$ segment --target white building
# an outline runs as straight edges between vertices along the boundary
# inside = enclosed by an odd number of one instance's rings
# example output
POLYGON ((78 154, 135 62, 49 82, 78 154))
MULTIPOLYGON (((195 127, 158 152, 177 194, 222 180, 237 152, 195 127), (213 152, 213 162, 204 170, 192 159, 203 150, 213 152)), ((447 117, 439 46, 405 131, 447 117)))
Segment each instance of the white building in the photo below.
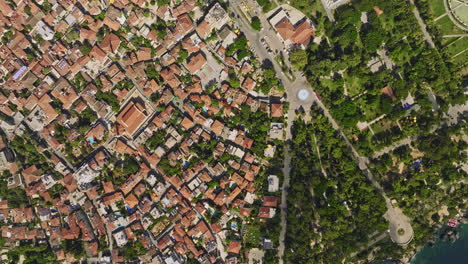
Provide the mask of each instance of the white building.
POLYGON ((55 33, 54 32, 50 27, 41 20, 39 21, 38 21, 34 29, 35 33, 39 34, 44 40, 52 40, 54 36, 55 33))
POLYGON ((277 192, 279 189, 279 178, 275 175, 269 175, 267 179, 268 181, 268 192, 277 192))
POLYGON ((76 180, 78 184, 81 189, 85 188, 86 185, 90 183, 98 176, 99 176, 100 172, 93 170, 87 163, 80 167, 79 169, 76 173, 75 171, 74 177, 76 180))
POLYGON ((124 229, 121 230, 113 234, 113 236, 116 242, 118 247, 121 247, 127 244, 128 240, 126 235, 124 229))
POLYGON ((210 25, 212 29, 215 28, 218 30, 222 28, 223 26, 229 22, 229 15, 219 3, 216 3, 209 11, 205 17, 205 21, 210 25))

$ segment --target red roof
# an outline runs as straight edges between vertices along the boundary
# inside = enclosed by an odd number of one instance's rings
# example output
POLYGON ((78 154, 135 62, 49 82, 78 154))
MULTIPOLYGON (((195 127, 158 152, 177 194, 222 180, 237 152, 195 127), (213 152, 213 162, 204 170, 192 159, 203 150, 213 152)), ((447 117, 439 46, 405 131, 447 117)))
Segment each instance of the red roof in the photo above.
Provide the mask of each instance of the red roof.
POLYGON ((263 218, 270 218, 270 213, 272 209, 273 208, 265 207, 261 207, 260 206, 259 211, 258 217, 263 218))
POLYGON ((231 253, 238 254, 240 253, 241 243, 238 241, 231 241, 229 245, 228 252, 231 253))
POLYGON ((187 63, 187 67, 192 74, 196 73, 198 71, 204 66, 206 62, 206 58, 204 57, 202 53, 198 53, 198 54, 190 58, 189 62, 187 63))
POLYGON ((110 53, 115 53, 119 46, 121 41, 120 40, 118 36, 112 33, 105 36, 100 44, 100 48, 104 51, 110 53))
POLYGON ((224 124, 217 120, 216 119, 212 125, 211 124, 211 129, 217 136, 221 135, 222 131, 224 127, 224 124))
POLYGON ((132 135, 144 121, 146 117, 146 115, 143 111, 144 109, 142 105, 136 102, 131 102, 127 104, 127 105, 120 113, 117 118, 117 120, 124 128, 127 132, 128 134, 132 135))
POLYGON ((271 107, 271 116, 274 117, 283 117, 284 113, 283 115, 283 105, 281 104, 272 104, 271 107))
POLYGON ((279 197, 273 196, 264 196, 263 201, 263 206, 268 207, 275 207, 277 206, 278 198, 279 197))
POLYGON ((289 40, 295 44, 307 45, 314 34, 314 31, 311 25, 306 20, 296 26, 292 25, 289 19, 285 17, 278 23, 275 27, 280 35, 284 40, 289 40))

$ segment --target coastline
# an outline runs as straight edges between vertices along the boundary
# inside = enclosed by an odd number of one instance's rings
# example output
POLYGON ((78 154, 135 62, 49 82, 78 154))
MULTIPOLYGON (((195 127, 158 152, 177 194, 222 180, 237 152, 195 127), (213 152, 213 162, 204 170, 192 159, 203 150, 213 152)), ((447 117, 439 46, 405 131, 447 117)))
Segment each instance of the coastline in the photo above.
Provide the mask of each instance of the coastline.
MULTIPOLYGON (((418 247, 406 263, 417 264, 427 264, 450 263, 450 261, 448 260, 439 261, 438 258, 448 256, 455 258, 457 257, 457 249, 461 250, 465 249, 465 245, 468 245, 468 222, 466 218, 459 218, 460 224, 456 228, 450 227, 445 223, 437 228, 433 236, 425 245, 418 247), (431 258, 431 262, 427 260, 431 258)), ((463 254, 458 256, 464 258, 463 254)), ((458 264, 462 262, 454 262, 458 264)))

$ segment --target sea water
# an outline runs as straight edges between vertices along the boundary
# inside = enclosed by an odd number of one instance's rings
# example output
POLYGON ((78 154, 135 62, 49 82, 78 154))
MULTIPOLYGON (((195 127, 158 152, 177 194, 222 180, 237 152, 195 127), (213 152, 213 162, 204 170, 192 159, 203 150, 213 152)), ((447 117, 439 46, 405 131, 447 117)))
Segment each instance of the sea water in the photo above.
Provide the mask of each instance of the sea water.
POLYGON ((448 241, 443 241, 439 239, 434 243, 433 247, 426 246, 418 252, 411 262, 413 264, 468 264, 468 224, 460 224, 456 229, 459 234, 459 239, 453 242, 448 241))

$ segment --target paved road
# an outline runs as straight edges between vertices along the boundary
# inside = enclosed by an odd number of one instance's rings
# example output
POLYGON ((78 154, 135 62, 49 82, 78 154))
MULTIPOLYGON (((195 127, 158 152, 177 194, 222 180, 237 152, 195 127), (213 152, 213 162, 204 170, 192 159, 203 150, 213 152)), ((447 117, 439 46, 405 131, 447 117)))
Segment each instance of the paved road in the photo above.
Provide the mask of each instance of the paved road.
MULTIPOLYGON (((412 10, 414 14, 423 33, 426 41, 429 45, 431 48, 435 48, 435 45, 433 41, 431 36, 427 30, 427 27, 420 15, 420 14, 416 6, 415 5, 414 0, 410 0, 410 2, 413 6, 413 10, 412 10)), ((445 0, 444 0, 444 4, 445 2, 445 0)))
POLYGON ((468 37, 468 34, 453 34, 451 35, 443 35, 442 38, 446 38, 461 37, 468 37))
MULTIPOLYGON (((285 76, 281 68, 274 59, 274 55, 267 52, 265 48, 260 42, 260 38, 266 35, 270 38, 270 42, 281 43, 281 42, 261 12, 258 13, 263 27, 262 31, 260 32, 253 30, 240 12, 236 6, 240 6, 240 1, 231 1, 231 9, 238 17, 238 24, 248 40, 249 40, 251 48, 253 49, 261 61, 268 60, 272 62, 277 75, 282 82, 286 90, 287 96, 287 100, 291 105, 287 114, 287 125, 285 141, 287 142, 292 139, 291 129, 295 115, 296 110, 302 107, 306 110, 308 110, 312 104, 314 97, 311 95, 307 101, 301 101, 296 96, 299 90, 306 89, 312 94, 314 94, 304 77, 299 78, 293 83, 285 76)), ((283 169, 284 179, 282 187, 282 194, 280 207, 281 213, 281 229, 278 248, 278 255, 280 263, 283 263, 284 248, 285 250, 284 242, 286 231, 287 197, 290 179, 290 164, 291 160, 290 151, 290 146, 286 143, 284 154, 284 160, 283 169)))
POLYGON ((113 247, 113 241, 112 232, 109 226, 110 225, 106 225, 107 238, 108 238, 109 245, 109 249, 112 253, 113 247))
POLYGON ((366 246, 361 247, 358 251, 351 254, 350 256, 353 257, 360 253, 361 252, 369 248, 378 242, 387 237, 388 233, 387 232, 383 232, 378 236, 374 238, 370 241, 368 242, 366 246))
MULTIPOLYGON (((284 243, 286 231, 286 227, 287 221, 286 223, 287 205, 287 196, 290 184, 290 170, 291 156, 290 154, 291 150, 288 142, 285 146, 284 153, 283 170, 284 179, 282 187, 282 193, 280 209, 281 211, 281 228, 278 249, 279 264, 283 264, 283 259, 285 247, 284 243)), ((288 111, 288 116, 285 141, 287 142, 292 140, 292 136, 291 129, 295 113, 292 109, 288 111)))
POLYGON ((378 151, 375 151, 372 156, 372 158, 377 158, 387 153, 391 152, 399 147, 406 145, 408 145, 417 138, 415 137, 410 137, 412 136, 405 138, 393 143, 392 145, 384 147, 384 148, 378 151))

